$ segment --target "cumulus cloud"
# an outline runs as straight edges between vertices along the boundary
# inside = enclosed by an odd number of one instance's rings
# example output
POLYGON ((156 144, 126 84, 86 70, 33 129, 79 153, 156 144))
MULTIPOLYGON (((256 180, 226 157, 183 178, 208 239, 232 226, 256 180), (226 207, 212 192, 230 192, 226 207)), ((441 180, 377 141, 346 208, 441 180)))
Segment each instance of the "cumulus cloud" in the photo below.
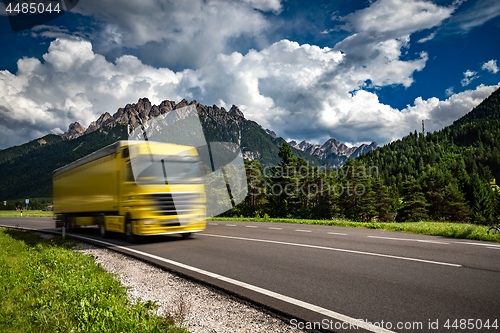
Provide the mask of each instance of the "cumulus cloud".
POLYGON ((183 98, 195 99, 206 104, 218 103, 227 105, 238 104, 248 119, 252 119, 286 137, 314 138, 332 136, 344 141, 355 142, 374 140, 383 143, 393 140, 417 128, 421 119, 429 119, 428 130, 444 126, 468 111, 491 93, 495 87, 480 86, 475 90, 453 95, 445 101, 416 99, 413 106, 398 110, 380 102, 376 94, 361 89, 353 90, 360 83, 342 70, 346 55, 336 50, 283 40, 261 51, 252 50, 245 55, 235 52, 229 55, 221 55, 211 64, 200 69, 175 72, 165 68, 158 69, 145 65, 136 57, 124 56, 111 63, 102 56, 93 52, 91 43, 82 39, 62 39, 52 42, 42 62, 31 57, 18 60, 18 71, 14 74, 7 71, 0 72, 0 129, 4 134, 0 139, 0 148, 24 142, 60 128, 66 129, 69 123, 77 121, 86 126, 104 112, 114 113, 118 108, 147 96, 154 104, 166 99, 179 101, 183 98))
POLYGON ((488 72, 496 74, 499 70, 497 64, 497 60, 493 60, 493 59, 487 62, 482 65, 482 69, 488 71, 488 72))
POLYGON ((0 131, 5 134, 0 137, 0 147, 7 147, 13 144, 18 144, 51 132, 56 128, 67 129, 69 123, 77 121, 86 126, 103 112, 114 112, 119 107, 145 96, 149 97, 156 102, 168 98, 178 100, 182 99, 168 85, 182 86, 182 73, 175 73, 168 69, 157 69, 144 65, 136 57, 124 56, 111 63, 102 56, 94 53, 90 42, 80 39, 59 39, 52 42, 42 62, 34 58, 25 58, 18 60, 18 72, 14 74, 7 71, 0 71, 0 131), (9 131, 15 131, 17 135, 8 135, 9 131))
POLYGON ((93 17, 102 25, 97 34, 93 36, 94 46, 99 54, 120 54, 133 49, 139 57, 162 67, 177 68, 198 68, 213 60, 220 53, 227 53, 231 51, 229 45, 239 38, 256 38, 265 39, 261 34, 270 25, 262 11, 280 12, 281 8, 281 0, 199 0, 167 1, 145 0, 140 1, 126 0, 112 0, 108 1, 94 0, 86 0, 79 3, 74 12, 93 17))
POLYGON ((396 38, 400 36, 409 35, 414 32, 432 28, 441 24, 445 19, 449 18, 456 8, 455 6, 439 6, 429 1, 407 0, 378 0, 368 7, 348 15, 345 18, 346 22, 345 29, 352 31, 359 31, 375 33, 382 38, 396 38))
POLYGON ((346 53, 346 61, 344 67, 349 72, 355 72, 356 85, 360 85, 359 81, 367 81, 376 86, 382 86, 394 84, 401 84, 407 88, 413 83, 412 73, 423 69, 428 58, 425 52, 420 53, 412 60, 401 60, 402 54, 408 49, 410 41, 410 35, 416 32, 440 26, 444 19, 448 19, 456 8, 452 6, 447 7, 439 6, 427 1, 380 0, 373 3, 368 7, 350 14, 342 19, 346 22, 341 28, 354 33, 335 45, 334 49, 346 53))
POLYGON ((422 119, 425 119, 425 126, 428 131, 433 131, 438 130, 453 123, 453 121, 464 115, 470 111, 497 89, 500 88, 500 84, 488 86, 481 84, 473 90, 469 90, 452 95, 447 99, 442 101, 435 97, 424 100, 420 97, 414 100, 414 106, 409 106, 402 110, 410 129, 413 124, 413 129, 417 129, 422 119))
POLYGON ((461 80, 461 83, 464 87, 470 84, 471 81, 479 77, 475 71, 468 70, 462 74, 464 74, 464 79, 461 80))
MULTIPOLYGON (((479 86, 475 89, 455 94, 450 89, 446 100, 417 98, 412 105, 400 110, 382 103, 376 94, 363 89, 395 85, 409 87, 413 82, 413 74, 426 66, 427 54, 406 55, 412 33, 438 26, 453 12, 454 7, 441 7, 425 1, 405 1, 404 7, 396 0, 379 0, 369 7, 344 18, 344 27, 353 33, 332 48, 303 44, 287 40, 281 40, 259 50, 251 50, 244 54, 238 52, 222 53, 217 46, 208 52, 219 52, 216 56, 205 59, 201 67, 176 71, 165 67, 157 68, 149 66, 135 56, 124 55, 111 62, 96 51, 88 40, 77 38, 58 39, 52 42, 42 61, 32 58, 19 59, 17 73, 0 72, 0 132, 17 134, 0 136, 0 148, 22 143, 51 131, 65 130, 71 122, 77 121, 86 126, 104 112, 114 113, 117 109, 146 96, 155 104, 165 100, 195 99, 204 104, 238 105, 247 117, 285 137, 299 138, 319 142, 331 137, 348 142, 376 141, 381 145, 420 128, 421 120, 425 119, 428 131, 448 125, 486 98, 497 86, 479 86)), ((138 28, 131 22, 129 28, 133 36, 122 35, 125 24, 113 31, 111 24, 109 34, 115 34, 119 43, 149 43, 157 37, 144 35, 142 40, 138 28)), ((256 6, 279 2, 249 1, 233 1, 236 5, 260 17, 261 9, 255 10, 256 6)), ((185 20, 190 21, 211 5, 218 8, 214 2, 202 2, 185 20)), ((181 29, 179 40, 171 42, 179 46, 187 32, 181 29)), ((468 71, 463 74, 470 82, 478 73, 468 71)), ((190 54, 180 47, 178 56, 190 54)), ((183 2, 175 2, 178 7, 183 2)))

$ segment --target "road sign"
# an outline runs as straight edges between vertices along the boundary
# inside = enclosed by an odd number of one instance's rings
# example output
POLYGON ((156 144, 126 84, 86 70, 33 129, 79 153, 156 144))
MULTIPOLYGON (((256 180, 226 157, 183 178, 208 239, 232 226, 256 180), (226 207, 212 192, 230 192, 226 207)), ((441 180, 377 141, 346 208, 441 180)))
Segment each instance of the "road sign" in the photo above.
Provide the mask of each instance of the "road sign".
POLYGON ((6 206, 7 202, 8 201, 4 201, 4 206, 6 206))
POLYGON ((29 203, 29 199, 26 199, 26 205, 30 204, 29 203))

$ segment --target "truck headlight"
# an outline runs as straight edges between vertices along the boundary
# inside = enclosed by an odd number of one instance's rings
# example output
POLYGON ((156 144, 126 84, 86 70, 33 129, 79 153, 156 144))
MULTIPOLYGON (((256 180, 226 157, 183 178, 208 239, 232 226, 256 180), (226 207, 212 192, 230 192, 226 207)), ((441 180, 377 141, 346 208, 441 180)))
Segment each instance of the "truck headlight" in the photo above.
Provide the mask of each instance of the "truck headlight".
POLYGON ((151 225, 156 223, 157 222, 153 219, 145 219, 143 220, 142 221, 143 225, 151 225))

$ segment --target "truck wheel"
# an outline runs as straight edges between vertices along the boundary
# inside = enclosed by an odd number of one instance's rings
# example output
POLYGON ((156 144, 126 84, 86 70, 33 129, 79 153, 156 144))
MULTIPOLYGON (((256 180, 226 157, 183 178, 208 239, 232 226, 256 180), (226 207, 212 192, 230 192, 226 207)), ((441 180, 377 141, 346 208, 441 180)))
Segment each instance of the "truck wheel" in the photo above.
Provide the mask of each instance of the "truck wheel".
POLYGON ((99 229, 100 235, 102 238, 108 238, 109 234, 110 233, 106 230, 105 225, 104 223, 100 223, 99 225, 99 229))
POLYGON ((128 217, 125 224, 125 235, 128 242, 133 243, 137 242, 137 237, 133 232, 132 226, 132 222, 128 217))
POLYGON ((104 215, 102 215, 98 217, 98 225, 100 236, 103 238, 107 238, 109 237, 109 233, 106 229, 105 224, 105 219, 104 215))
POLYGON ((66 231, 69 232, 73 232, 75 228, 74 225, 75 225, 74 220, 73 218, 68 218, 66 221, 66 231))
POLYGON ((181 235, 183 239, 186 239, 191 238, 192 234, 193 233, 182 233, 181 235))

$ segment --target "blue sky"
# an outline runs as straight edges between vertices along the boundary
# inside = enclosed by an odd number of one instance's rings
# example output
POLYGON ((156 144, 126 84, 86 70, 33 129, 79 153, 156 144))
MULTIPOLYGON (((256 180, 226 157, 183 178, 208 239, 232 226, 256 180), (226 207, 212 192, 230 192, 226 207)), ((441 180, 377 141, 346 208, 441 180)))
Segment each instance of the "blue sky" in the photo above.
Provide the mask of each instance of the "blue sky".
POLYGON ((77 121, 86 126, 105 112, 114 113, 120 107, 147 96, 155 105, 166 99, 178 102, 185 98, 209 105, 215 104, 229 109, 232 104, 239 106, 246 116, 288 140, 293 139, 321 143, 332 137, 351 144, 374 141, 385 144, 421 127, 421 120, 425 119, 427 131, 437 130, 448 125, 469 111, 500 86, 500 2, 496 0, 442 1, 398 0, 352 1, 246 0, 187 0, 181 1, 81 0, 71 12, 45 24, 13 34, 4 11, 0 17, 0 42, 3 46, 0 64, 0 149, 20 144, 50 133, 65 131, 70 123, 77 121))

